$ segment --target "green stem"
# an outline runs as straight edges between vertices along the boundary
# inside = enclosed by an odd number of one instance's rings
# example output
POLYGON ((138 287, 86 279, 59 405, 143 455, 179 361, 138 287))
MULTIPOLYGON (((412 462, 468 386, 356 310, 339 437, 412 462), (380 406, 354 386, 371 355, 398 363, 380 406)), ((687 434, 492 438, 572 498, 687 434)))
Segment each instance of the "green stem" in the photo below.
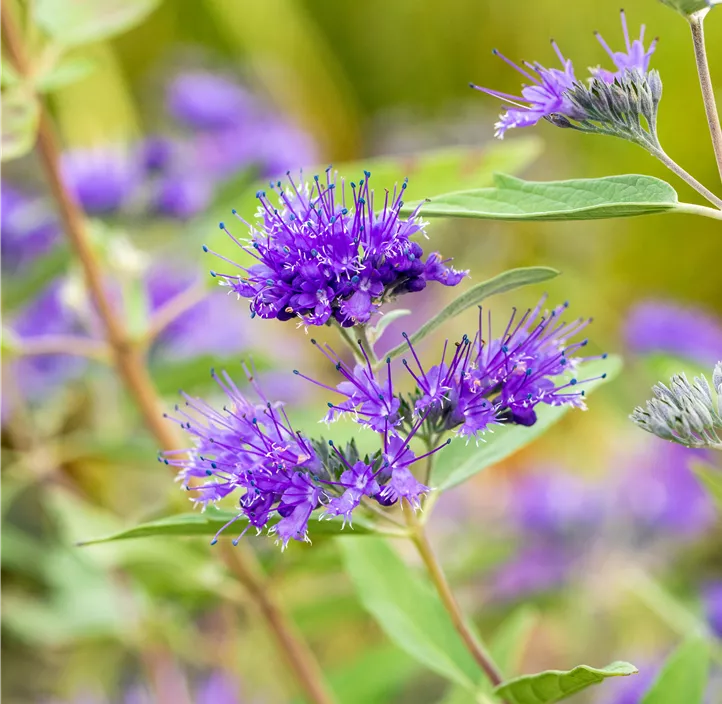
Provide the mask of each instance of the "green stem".
POLYGON ((445 608, 450 615, 453 625, 461 637, 466 647, 494 687, 499 686, 503 681, 503 677, 489 652, 470 630, 436 555, 433 550, 422 524, 418 521, 413 507, 409 505, 408 510, 404 511, 411 534, 411 538, 421 558, 445 608))
POLYGON ((351 333, 351 330, 357 330, 357 328, 345 328, 336 321, 334 322, 340 334, 341 339, 352 352, 355 360, 361 363, 365 363, 365 360, 357 342, 351 333))
POLYGON ((722 177, 722 129, 716 104, 714 91, 706 53, 703 23, 705 17, 710 9, 707 9, 694 13, 688 17, 694 45, 696 63, 704 105, 716 161, 721 179, 722 177))
POLYGON ((722 220, 722 210, 719 210, 695 204, 683 203, 678 203, 673 212, 677 212, 691 214, 718 220, 722 220))
POLYGON ((704 186, 666 154, 663 149, 649 146, 648 151, 665 165, 669 169, 720 210, 722 210, 722 200, 704 186))
MULTIPOLYGON (((406 525, 392 515, 383 510, 376 504, 364 497, 362 500, 362 505, 371 512, 396 526, 404 529, 404 532, 399 535, 406 536, 406 525)), ((389 533, 387 530, 387 534, 393 534, 395 535, 399 532, 389 533)))
POLYGON ((379 361, 374 351, 373 346, 368 337, 367 326, 363 325, 356 325, 353 329, 357 336, 358 341, 363 347, 370 360, 372 367, 376 367, 379 361))

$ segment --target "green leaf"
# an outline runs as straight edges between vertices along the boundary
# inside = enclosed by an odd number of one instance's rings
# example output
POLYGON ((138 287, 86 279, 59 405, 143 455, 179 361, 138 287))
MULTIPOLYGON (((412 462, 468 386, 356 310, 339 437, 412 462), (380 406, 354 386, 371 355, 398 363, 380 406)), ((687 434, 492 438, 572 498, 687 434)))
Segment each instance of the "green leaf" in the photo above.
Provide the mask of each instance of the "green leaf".
POLYGON ((539 612, 533 607, 526 605, 520 607, 510 614, 497 630, 490 642, 490 649, 498 666, 503 673, 516 672, 524 649, 527 644, 532 632, 539 622, 539 612))
MULTIPOLYGON (((497 173, 494 187, 448 193, 432 198, 422 207, 423 217, 457 217, 502 220, 582 220, 623 217, 656 213, 673 210, 678 202, 677 194, 669 184, 659 179, 642 175, 624 175, 593 179, 541 182, 532 182, 497 173)), ((406 204, 402 212, 410 212, 416 204, 406 204)))
POLYGON ((348 573, 363 605, 372 615, 390 640, 434 672, 470 690, 475 689, 483 674, 461 640, 439 598, 427 581, 407 566, 385 539, 368 537, 353 541, 338 541, 348 573))
MULTIPOLYGON (((590 686, 597 684, 610 677, 627 676, 638 673, 637 668, 629 663, 618 661, 600 669, 582 665, 568 671, 551 670, 531 675, 527 675, 505 682, 494 690, 496 694, 510 704, 552 704, 568 697, 590 686)), ((678 698, 677 702, 687 701, 678 698)))
POLYGON ((35 84, 38 91, 45 92, 53 91, 70 85, 90 75, 98 67, 98 63, 86 57, 77 56, 79 57, 68 57, 63 59, 56 65, 52 67, 45 73, 37 78, 35 84))
POLYGON ((160 0, 38 0, 35 4, 35 21, 47 34, 65 46, 74 46, 106 39, 126 31, 139 24, 160 4, 160 0))
MULTIPOLYGON (((493 434, 487 434, 478 447, 473 443, 454 442, 439 455, 432 478, 432 485, 441 490, 447 490, 467 480, 482 470, 507 458, 542 435, 570 410, 570 405, 552 406, 541 404, 537 408, 538 421, 532 426, 503 425, 495 429, 493 434)), ((611 356, 606 359, 593 361, 580 366, 578 373, 579 379, 595 377, 606 372, 606 379, 599 379, 584 385, 587 395, 603 383, 611 380, 621 371, 622 363, 620 358, 611 356)))
POLYGON ((35 144, 39 115, 39 103, 26 86, 19 85, 2 92, 2 161, 7 161, 21 157, 30 151, 35 144))
MULTIPOLYGON (((544 281, 553 278, 559 274, 557 270, 547 267, 530 267, 509 270, 498 275, 493 278, 475 285, 455 299, 408 338, 413 343, 420 341, 439 327, 446 321, 458 315, 469 308, 477 305, 490 296, 502 293, 527 285, 544 281)), ((398 356, 408 349, 408 344, 402 343, 390 351, 387 356, 393 358, 398 356)))
POLYGON ((700 462, 695 462, 690 465, 693 471, 713 500, 718 510, 722 513, 722 471, 714 466, 700 462))
POLYGON ((403 651, 387 643, 382 646, 366 653, 341 669, 329 673, 329 680, 338 701, 344 704, 385 704, 395 697, 409 678, 420 669, 418 663, 403 651))
MULTIPOLYGON (((235 512, 210 507, 204 512, 183 513, 169 516, 137 525, 122 531, 108 535, 83 541, 78 544, 83 546, 130 539, 161 536, 189 537, 202 536, 212 538, 222 527, 236 516, 235 512)), ((320 512, 316 511, 311 517, 309 524, 309 534, 312 539, 316 536, 341 535, 343 522, 339 517, 334 517, 329 520, 318 520, 320 512)), ((360 535, 374 532, 374 523, 356 515, 353 521, 353 528, 346 528, 342 535, 360 535)), ((239 534, 248 524, 248 520, 244 517, 237 520, 233 525, 233 536, 239 534)), ((270 527, 281 519, 275 515, 269 522, 270 527)))
POLYGON ((384 314, 380 319, 376 326, 370 329, 369 334, 369 338, 371 342, 379 339, 387 327, 393 322, 399 319, 410 315, 412 311, 407 309, 395 309, 384 314))
POLYGON ((707 681, 710 654, 707 642, 700 638, 693 638, 680 645, 667 659, 660 673, 641 701, 642 704, 701 704, 704 698, 707 681))
POLYGON ((686 17, 696 12, 708 9, 713 5, 720 3, 720 0, 661 0, 662 3, 679 12, 686 17))

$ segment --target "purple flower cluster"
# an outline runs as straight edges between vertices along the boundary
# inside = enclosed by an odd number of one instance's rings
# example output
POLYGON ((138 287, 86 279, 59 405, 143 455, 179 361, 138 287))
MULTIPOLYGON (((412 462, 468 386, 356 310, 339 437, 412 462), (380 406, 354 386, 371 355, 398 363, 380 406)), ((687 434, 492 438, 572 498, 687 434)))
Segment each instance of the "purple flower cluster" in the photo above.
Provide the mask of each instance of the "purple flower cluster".
POLYGON ((351 523, 353 512, 365 501, 387 506, 405 501, 416 510, 429 488, 412 473, 412 466, 438 452, 451 441, 442 439, 452 430, 463 436, 478 436, 492 424, 512 423, 531 425, 536 421, 535 408, 539 403, 583 405, 583 395, 573 371, 582 359, 576 354, 587 341, 570 342, 590 321, 581 319, 568 323, 561 318, 566 304, 542 315, 543 301, 517 318, 516 310, 501 336, 493 340, 482 315, 474 340, 465 336, 447 360, 448 344, 444 345, 440 364, 426 370, 407 337, 414 364, 403 363, 417 387, 409 394, 399 392, 394 382, 390 357, 379 365, 366 345, 359 340, 359 362, 350 366, 328 346, 312 340, 343 380, 332 386, 294 370, 294 374, 342 398, 328 404, 327 423, 345 415, 380 437, 380 447, 373 455, 361 458, 353 441, 343 449, 332 441, 309 439, 294 430, 282 404, 270 402, 253 380, 260 402, 253 402, 244 396, 228 374, 212 375, 229 402, 221 410, 185 395, 185 408, 177 407, 174 419, 194 440, 191 448, 161 454, 161 460, 180 469, 179 481, 193 493, 192 502, 203 507, 239 492, 239 512, 219 533, 237 520, 244 524, 239 538, 251 527, 277 535, 284 548, 290 539, 308 540, 308 522, 315 510, 321 517, 342 519, 343 524, 351 523), (411 442, 426 450, 418 455, 411 442))
POLYGON ((245 525, 235 544, 251 526, 259 532, 266 528, 285 547, 290 540, 308 540, 308 523, 314 511, 327 518, 341 517, 344 524, 352 522, 352 514, 365 497, 387 507, 405 498, 412 507, 420 506, 420 498, 428 489, 413 476, 408 467, 432 453, 416 456, 409 446, 420 426, 418 422, 408 433, 401 435, 388 425, 383 433, 382 449, 369 459, 360 459, 354 445, 341 449, 333 443, 310 440, 294 430, 282 404, 270 402, 254 382, 260 402, 255 403, 245 398, 228 373, 212 376, 229 399, 220 411, 199 400, 185 395, 185 407, 177 407, 174 419, 194 440, 193 449, 162 453, 160 460, 180 468, 179 479, 187 489, 195 494, 191 500, 202 507, 220 500, 237 491, 241 492, 238 515, 220 530, 218 534, 242 518, 245 525))
POLYGON ((242 270, 242 275, 211 272, 240 297, 250 299, 251 315, 284 320, 299 318, 307 325, 322 325, 334 320, 345 327, 367 323, 381 304, 400 294, 422 290, 430 280, 449 286, 456 286, 467 274, 447 266, 437 252, 424 259, 422 246, 410 238, 424 230, 416 209, 407 219, 400 216, 407 182, 386 195, 382 206, 374 201, 374 192, 369 188, 370 172, 357 183, 336 183, 328 168, 324 184, 317 175, 311 183, 297 184, 288 173, 288 187, 283 188, 280 181, 270 186, 276 193, 275 205, 264 192, 259 192, 258 226, 250 225, 233 212, 251 230, 250 240, 246 244, 234 238, 222 222, 221 227, 255 263, 248 266, 230 263, 242 270))
POLYGON ((416 381, 418 388, 415 410, 417 414, 429 412, 431 421, 440 429, 455 429, 459 436, 477 437, 493 425, 506 422, 529 426, 536 422, 535 407, 540 403, 555 405, 568 404, 584 408, 584 390, 578 390, 579 385, 592 379, 578 380, 573 373, 581 362, 595 357, 578 357, 577 352, 586 346, 588 340, 570 341, 591 322, 581 318, 568 323, 560 317, 568 306, 566 303, 542 315, 543 298, 536 307, 519 316, 515 309, 501 337, 493 338, 491 332, 491 315, 485 320, 480 308, 478 330, 473 340, 465 336, 457 345, 450 361, 446 361, 447 346, 444 347, 440 364, 425 370, 407 337, 414 364, 404 360, 404 364, 416 381))
MULTIPOLYGON (((514 95, 470 84, 475 89, 502 100, 511 105, 500 117, 496 125, 495 136, 502 139, 508 129, 535 125, 543 118, 551 118, 558 115, 572 119, 583 119, 584 115, 569 97, 568 93, 578 83, 571 60, 565 58, 553 40, 552 44, 563 68, 547 68, 538 62, 525 62, 520 66, 494 49, 495 53, 531 83, 522 86, 521 95, 514 95)), ((630 42, 625 13, 621 11, 626 51, 613 52, 601 36, 596 32, 597 38, 609 55, 615 65, 616 71, 600 68, 590 69, 592 78, 598 78, 610 84, 630 73, 638 72, 644 75, 648 72, 650 59, 656 47, 656 39, 645 50, 644 43, 644 25, 641 30, 639 39, 630 42)))

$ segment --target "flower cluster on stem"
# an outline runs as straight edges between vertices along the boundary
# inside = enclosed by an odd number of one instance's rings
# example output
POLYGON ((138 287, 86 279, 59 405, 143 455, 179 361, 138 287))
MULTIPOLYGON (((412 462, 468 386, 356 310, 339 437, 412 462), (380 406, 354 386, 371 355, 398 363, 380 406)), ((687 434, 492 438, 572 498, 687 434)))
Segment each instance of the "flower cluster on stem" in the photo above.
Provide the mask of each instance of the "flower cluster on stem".
POLYGON ((345 327, 367 323, 382 304, 401 294, 420 291, 432 280, 451 287, 457 285, 468 273, 450 268, 437 252, 424 257, 423 247, 411 237, 425 232, 417 207, 407 218, 399 216, 408 182, 386 192, 382 204, 377 201, 369 184, 371 175, 367 170, 358 182, 337 181, 328 168, 324 180, 316 175, 311 182, 297 183, 288 172, 286 187, 280 181, 270 184, 273 200, 263 191, 258 193, 259 206, 256 224, 249 224, 234 211, 234 215, 250 230, 250 238, 245 242, 235 238, 222 222, 220 226, 245 254, 247 260, 243 265, 220 257, 242 273, 212 273, 241 298, 249 299, 251 315, 282 320, 298 319, 305 325, 321 325, 334 321, 345 327))

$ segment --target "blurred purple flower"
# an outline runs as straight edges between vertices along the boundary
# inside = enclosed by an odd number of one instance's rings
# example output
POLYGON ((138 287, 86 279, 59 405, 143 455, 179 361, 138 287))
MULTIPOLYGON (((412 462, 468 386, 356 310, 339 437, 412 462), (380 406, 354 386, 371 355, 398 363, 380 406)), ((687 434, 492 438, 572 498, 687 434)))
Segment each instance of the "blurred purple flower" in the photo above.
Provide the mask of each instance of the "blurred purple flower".
POLYGON ((238 685, 234 678, 230 677, 227 673, 220 671, 214 672, 197 687, 195 704, 241 704, 241 699, 238 694, 238 685))
MULTIPOLYGON (((238 315, 236 301, 230 296, 222 294, 217 290, 210 290, 193 305, 172 321, 162 332, 157 342, 167 356, 178 358, 185 358, 212 353, 230 356, 249 347, 249 329, 250 317, 238 315)), ((192 287, 196 278, 189 270, 182 267, 156 263, 146 274, 148 300, 151 311, 156 312, 178 295, 192 287)))
POLYGON ((253 170, 261 177, 276 177, 289 171, 296 171, 305 166, 315 163, 318 159, 317 149, 310 136, 298 128, 276 116, 270 114, 259 118, 255 123, 208 132, 199 133, 195 138, 195 161, 203 171, 218 179, 224 179, 245 169, 253 170))
POLYGON ((718 638, 722 639, 722 580, 717 580, 706 583, 702 590, 702 598, 706 619, 711 629, 718 638))
POLYGON ((245 168, 255 168, 264 176, 276 176, 309 165, 317 160, 316 148, 310 137, 271 108, 261 99, 230 79, 204 70, 178 74, 170 83, 167 90, 167 106, 170 113, 178 122, 196 130, 194 164, 210 175, 222 179, 245 168))
POLYGON ((581 538, 600 525, 604 517, 604 508, 601 496, 589 483, 578 477, 568 474, 552 471, 525 476, 517 481, 513 489, 510 509, 514 520, 521 529, 537 539, 542 538, 560 539, 566 537, 581 538))
POLYGON ((685 539, 693 538, 705 532, 715 522, 715 510, 710 498, 689 467, 693 460, 704 460, 706 454, 704 450, 691 449, 680 445, 653 440, 646 445, 646 452, 637 457, 627 457, 625 471, 616 488, 612 502, 612 509, 621 521, 630 520, 643 532, 685 539))
POLYGON ((722 320, 701 309, 669 301, 655 300, 648 300, 636 304, 628 311, 623 329, 623 334, 627 344, 632 351, 639 353, 659 352, 675 355, 707 365, 714 365, 722 354, 722 320))
POLYGON ((574 563, 574 558, 558 546, 537 544, 525 547, 509 561, 496 570, 492 578, 491 591, 495 598, 505 601, 514 601, 559 588, 567 581, 574 563))
POLYGON ((100 147, 89 149, 77 149, 64 153, 62 159, 62 171, 66 185, 86 212, 91 215, 107 215, 119 210, 128 204, 134 193, 142 186, 143 173, 142 154, 118 145, 100 147))
POLYGON ((142 144, 140 150, 141 163, 145 169, 151 172, 164 169, 169 163, 173 157, 174 152, 176 148, 176 142, 167 137, 160 135, 154 135, 146 138, 142 144))
POLYGON ((41 198, 34 197, 9 184, 2 182, 0 196, 0 216, 2 267, 4 272, 18 273, 37 258, 48 252, 57 241, 61 233, 57 220, 50 209, 41 198))
POLYGON ((166 106, 169 113, 175 120, 193 129, 200 130, 214 130, 246 123, 250 113, 257 109, 256 99, 245 89, 232 80, 209 71, 195 70, 179 74, 172 79, 166 90, 166 106))
POLYGON ((168 171, 161 176, 156 186, 152 205, 155 212, 165 216, 179 220, 187 220, 200 213, 210 205, 214 192, 214 185, 211 180, 201 174, 168 171))

